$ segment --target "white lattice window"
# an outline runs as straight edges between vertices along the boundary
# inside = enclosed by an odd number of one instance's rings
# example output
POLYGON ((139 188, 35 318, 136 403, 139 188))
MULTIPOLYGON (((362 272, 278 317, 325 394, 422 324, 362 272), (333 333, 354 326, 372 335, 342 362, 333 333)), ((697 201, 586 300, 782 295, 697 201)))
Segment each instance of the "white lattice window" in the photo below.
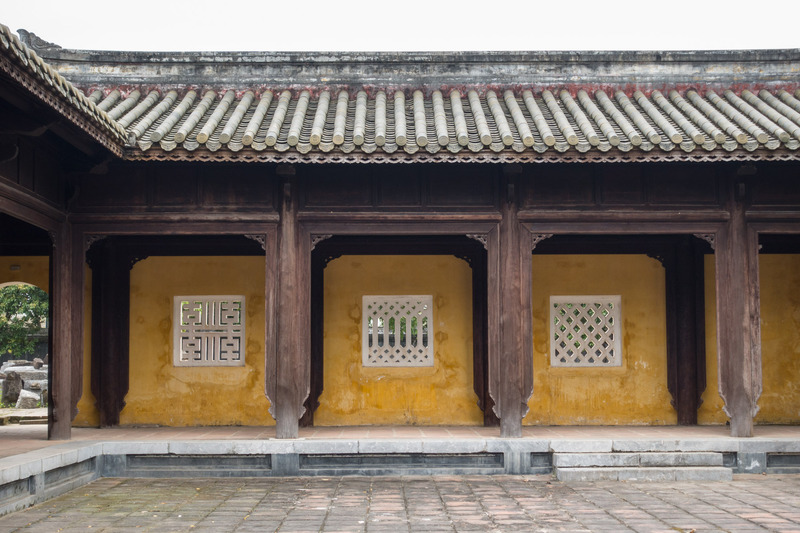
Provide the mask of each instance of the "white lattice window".
POLYGON ((432 299, 432 295, 364 295, 362 301, 362 362, 364 366, 381 367, 411 367, 434 366, 432 299))
POLYGON ((219 296, 174 296, 173 329, 173 361, 175 366, 243 366, 245 362, 245 297, 241 295, 227 295, 219 296))
POLYGON ((570 367, 609 367, 622 365, 620 307, 622 298, 618 295, 612 296, 550 296, 551 352, 551 366, 570 367))

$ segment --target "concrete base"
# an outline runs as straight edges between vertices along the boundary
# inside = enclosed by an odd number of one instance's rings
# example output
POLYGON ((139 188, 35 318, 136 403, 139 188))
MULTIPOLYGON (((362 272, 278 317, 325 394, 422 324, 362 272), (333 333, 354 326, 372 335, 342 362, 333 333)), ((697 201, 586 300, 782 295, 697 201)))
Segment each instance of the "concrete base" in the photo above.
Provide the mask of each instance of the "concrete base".
POLYGON ((88 442, 68 441, 27 453, 0 459, 0 515, 37 503, 101 477, 248 477, 358 475, 423 475, 494 474, 555 475, 562 481, 631 480, 686 480, 719 481, 730 480, 733 473, 795 473, 800 471, 800 440, 793 438, 760 439, 704 438, 676 440, 654 439, 551 439, 486 437, 482 438, 431 438, 419 439, 341 438, 233 440, 165 440, 88 442))

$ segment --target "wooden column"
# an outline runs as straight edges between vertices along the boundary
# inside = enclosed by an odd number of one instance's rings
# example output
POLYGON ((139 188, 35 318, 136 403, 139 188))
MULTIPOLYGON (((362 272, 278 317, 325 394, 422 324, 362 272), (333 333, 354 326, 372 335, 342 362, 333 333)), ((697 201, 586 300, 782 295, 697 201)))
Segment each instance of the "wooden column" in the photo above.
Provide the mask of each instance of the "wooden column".
POLYGON ((305 411, 300 421, 300 426, 305 427, 313 426, 313 416, 315 411, 319 406, 319 398, 323 390, 324 378, 324 270, 327 259, 320 254, 312 255, 311 262, 310 295, 311 344, 310 377, 310 392, 304 405, 305 411))
POLYGON ((108 237, 94 244, 90 252, 90 265, 92 269, 92 359, 91 388, 96 400, 101 427, 115 426, 119 424, 120 413, 125 404, 124 399, 129 387, 129 331, 130 309, 130 277, 131 259, 121 243, 115 237, 108 237))
POLYGON ((299 226, 297 218, 298 206, 298 191, 293 179, 289 178, 284 182, 278 242, 279 254, 278 276, 276 397, 274 414, 277 422, 276 434, 278 438, 294 438, 298 437, 299 421, 304 412, 304 403, 310 392, 309 378, 310 342, 310 241, 299 226))
POLYGON ((502 219, 496 232, 490 232, 488 240, 489 260, 489 380, 490 394, 495 403, 494 410, 500 419, 501 437, 520 437, 522 433, 522 418, 527 412, 527 402, 532 392, 532 333, 530 301, 531 297, 531 238, 529 232, 521 227, 517 217, 517 208, 514 178, 507 173, 504 185, 506 197, 501 203, 502 219))
POLYGON ((730 417, 731 433, 732 437, 750 437, 753 432, 753 419, 758 409, 757 402, 762 391, 761 374, 760 325, 757 233, 748 228, 745 214, 745 183, 742 179, 730 180, 727 193, 731 219, 717 233, 715 242, 716 262, 717 343, 719 366, 719 392, 725 403, 725 412, 730 417))
POLYGON ((80 374, 82 366, 81 354, 73 352, 73 337, 80 334, 82 312, 71 307, 74 293, 80 290, 80 286, 76 286, 73 279, 72 238, 70 225, 65 221, 57 231, 51 234, 53 246, 50 264, 51 305, 50 358, 49 373, 48 438, 54 440, 71 439, 71 422, 74 416, 73 373, 80 374))
POLYGON ((699 407, 702 393, 705 389, 704 288, 703 255, 693 236, 679 236, 673 245, 666 250, 663 259, 665 270, 667 317, 667 338, 668 388, 672 396, 672 403, 676 410, 678 425, 697 425, 697 411, 699 407))

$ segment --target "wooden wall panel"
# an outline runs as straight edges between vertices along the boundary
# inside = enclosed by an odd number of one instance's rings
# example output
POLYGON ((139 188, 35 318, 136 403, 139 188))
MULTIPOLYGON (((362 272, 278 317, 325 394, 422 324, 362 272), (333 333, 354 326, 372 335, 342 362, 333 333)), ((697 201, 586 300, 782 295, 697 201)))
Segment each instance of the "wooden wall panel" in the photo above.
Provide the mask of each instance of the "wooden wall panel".
POLYGON ((377 205, 381 207, 420 207, 422 203, 422 180, 417 173, 404 166, 392 167, 388 165, 375 170, 374 177, 377 188, 377 205))
POLYGON ((428 174, 428 197, 427 202, 428 206, 445 207, 481 207, 488 208, 496 206, 495 193, 495 181, 492 177, 497 173, 490 167, 466 166, 464 167, 444 167, 438 171, 434 168, 428 174))
POLYGON ((313 208, 348 207, 357 208, 372 207, 373 199, 371 182, 370 177, 362 173, 351 177, 345 174, 332 174, 328 176, 312 176, 305 180, 303 189, 304 195, 302 202, 303 207, 313 208))
POLYGON ((181 206, 194 207, 198 204, 198 181, 195 176, 175 176, 168 179, 152 179, 152 207, 177 207, 181 206))
POLYGON ((645 190, 643 178, 643 167, 636 165, 615 165, 599 167, 599 201, 604 205, 626 205, 634 206, 643 203, 645 199, 645 190))
POLYGON ((757 177, 749 181, 748 188, 750 195, 750 205, 755 206, 796 206, 800 205, 800 174, 796 170, 792 172, 787 169, 787 173, 771 176, 767 179, 757 177))
POLYGON ((716 171, 713 167, 706 165, 693 166, 677 165, 654 165, 646 169, 647 194, 649 203, 655 205, 692 205, 715 206, 721 205, 718 180, 716 176, 716 171))
POLYGON ((558 166, 543 168, 535 167, 524 174, 520 184, 520 207, 523 209, 536 206, 587 206, 595 204, 594 182, 593 167, 588 165, 574 166, 558 166))

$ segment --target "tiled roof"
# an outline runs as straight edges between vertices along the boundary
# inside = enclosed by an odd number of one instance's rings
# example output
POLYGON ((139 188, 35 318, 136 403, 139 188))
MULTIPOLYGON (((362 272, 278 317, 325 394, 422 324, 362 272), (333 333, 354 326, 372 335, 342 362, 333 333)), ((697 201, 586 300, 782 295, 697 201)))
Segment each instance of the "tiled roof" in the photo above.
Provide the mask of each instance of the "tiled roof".
POLYGON ((25 44, 21 43, 17 36, 0 23, 0 70, 37 95, 48 104, 62 112, 77 125, 84 128, 91 135, 116 152, 121 154, 121 147, 127 140, 127 132, 74 86, 25 44))
POLYGON ((49 91, 46 101, 77 116, 76 124, 82 120, 99 127, 106 145, 129 160, 225 160, 291 162, 491 162, 693 160, 779 160, 800 158, 800 78, 797 67, 800 51, 639 53, 635 52, 587 53, 315 54, 154 53, 78 51, 38 47, 38 38, 25 32, 26 45, 0 24, 0 67, 23 69, 49 91), (80 92, 73 84, 89 88, 80 92))
POLYGON ((397 90, 376 88, 310 89, 173 89, 168 91, 140 88, 92 90, 88 98, 128 131, 140 152, 136 157, 169 159, 172 152, 180 159, 191 158, 193 154, 225 153, 227 158, 274 160, 323 160, 346 156, 348 160, 371 161, 427 159, 492 160, 545 160, 597 154, 633 159, 649 155, 704 158, 738 154, 741 159, 768 157, 771 153, 794 159, 800 152, 800 90, 744 88, 722 90, 670 89, 643 91, 611 88, 586 89, 577 86, 539 90, 524 87, 469 89, 413 89, 397 90))

